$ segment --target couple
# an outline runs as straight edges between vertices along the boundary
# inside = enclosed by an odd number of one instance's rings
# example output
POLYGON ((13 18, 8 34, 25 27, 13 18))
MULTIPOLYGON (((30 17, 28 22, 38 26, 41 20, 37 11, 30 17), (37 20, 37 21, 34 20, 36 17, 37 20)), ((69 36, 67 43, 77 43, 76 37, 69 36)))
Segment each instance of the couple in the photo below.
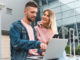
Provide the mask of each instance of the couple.
POLYGON ((24 11, 25 16, 24 17, 24 18, 13 23, 10 29, 10 38, 11 52, 11 60, 26 60, 26 56, 30 55, 28 56, 35 55, 44 55, 45 53, 45 51, 43 51, 47 48, 47 44, 50 39, 51 38, 55 35, 53 34, 57 34, 58 33, 57 30, 55 18, 55 15, 53 11, 49 9, 48 9, 43 12, 42 21, 39 21, 37 26, 35 28, 31 25, 31 21, 32 23, 35 19, 38 11, 38 7, 36 3, 33 1, 28 1, 30 2, 26 3, 24 11))

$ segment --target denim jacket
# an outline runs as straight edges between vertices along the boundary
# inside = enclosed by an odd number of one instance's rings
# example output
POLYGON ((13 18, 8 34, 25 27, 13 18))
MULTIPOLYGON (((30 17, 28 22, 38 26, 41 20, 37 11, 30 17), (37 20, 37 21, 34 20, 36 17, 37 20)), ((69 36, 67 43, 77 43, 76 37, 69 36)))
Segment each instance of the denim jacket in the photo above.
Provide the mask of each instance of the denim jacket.
POLYGON ((34 41, 30 41, 29 38, 28 33, 25 27, 22 25, 21 20, 17 20, 19 21, 14 22, 10 28, 10 40, 11 54, 11 60, 26 60, 26 57, 28 54, 29 49, 33 49, 37 48, 39 53, 41 53, 40 46, 41 42, 37 41, 35 31, 33 27, 33 29, 35 37, 36 40, 34 41))

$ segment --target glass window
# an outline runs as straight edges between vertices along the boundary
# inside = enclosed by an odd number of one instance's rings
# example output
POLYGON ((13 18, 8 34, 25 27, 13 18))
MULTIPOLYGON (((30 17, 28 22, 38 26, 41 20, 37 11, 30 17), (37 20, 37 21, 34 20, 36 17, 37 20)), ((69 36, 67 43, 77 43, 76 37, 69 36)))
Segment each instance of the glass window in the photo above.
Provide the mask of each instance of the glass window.
POLYGON ((54 2, 58 2, 58 0, 48 0, 48 3, 54 2))
POLYGON ((80 7, 76 9, 75 8, 75 13, 76 15, 80 14, 80 7))
POLYGON ((63 4, 61 5, 66 4, 77 0, 58 0, 63 4))
POLYGON ((70 17, 70 16, 74 16, 74 10, 72 8, 71 10, 63 12, 63 18, 70 17))
POLYGON ((47 9, 48 7, 49 6, 45 5, 41 7, 43 10, 47 9))
POLYGON ((7 14, 11 14, 10 15, 12 14, 12 9, 11 8, 7 8, 7 14))
POLYGON ((56 20, 57 25, 58 27, 62 25, 62 20, 56 20))
POLYGON ((54 1, 50 3, 49 2, 49 7, 53 7, 52 8, 60 6, 60 2, 58 1, 54 1))
POLYGON ((71 4, 68 4, 61 6, 63 12, 64 11, 69 10, 74 8, 74 7, 73 3, 69 3, 71 4))
POLYGON ((68 18, 64 19, 63 20, 63 24, 65 25, 72 24, 76 22, 75 16, 71 17, 68 18))
POLYGON ((56 13, 57 13, 61 12, 61 8, 59 7, 55 7, 57 8, 52 8, 52 10, 56 13))
POLYGON ((57 13, 56 16, 56 20, 58 20, 62 18, 62 13, 57 13))
POLYGON ((76 21, 79 22, 80 22, 80 15, 77 15, 76 17, 76 21))
POLYGON ((47 0, 40 0, 42 1, 42 5, 43 5, 47 4, 46 1, 47 0))
POLYGON ((80 7, 80 0, 73 3, 74 8, 79 7, 80 7))

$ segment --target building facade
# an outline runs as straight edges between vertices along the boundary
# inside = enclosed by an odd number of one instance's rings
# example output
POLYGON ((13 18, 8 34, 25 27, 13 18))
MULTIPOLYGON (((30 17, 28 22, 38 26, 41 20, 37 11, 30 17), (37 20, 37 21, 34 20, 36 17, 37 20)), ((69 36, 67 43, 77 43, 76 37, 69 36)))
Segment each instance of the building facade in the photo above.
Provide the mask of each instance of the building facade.
POLYGON ((73 28, 74 30, 75 39, 79 42, 80 38, 80 0, 37 0, 39 1, 35 0, 39 5, 39 11, 40 9, 39 13, 40 11, 40 16, 42 16, 43 11, 46 9, 51 9, 55 12, 56 16, 56 20, 58 28, 59 31, 58 31, 60 35, 60 38, 69 38, 69 34, 70 28, 73 28))

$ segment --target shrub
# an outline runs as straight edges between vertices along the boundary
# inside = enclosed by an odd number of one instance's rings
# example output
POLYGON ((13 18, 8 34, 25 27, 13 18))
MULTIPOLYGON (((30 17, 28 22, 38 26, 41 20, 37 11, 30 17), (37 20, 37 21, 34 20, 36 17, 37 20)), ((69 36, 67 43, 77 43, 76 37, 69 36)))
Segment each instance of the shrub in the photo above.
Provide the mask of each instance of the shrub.
MULTIPOLYGON (((80 55, 80 43, 76 49, 75 48, 75 53, 76 55, 80 55)), ((65 49, 67 54, 70 54, 70 46, 68 44, 65 49)), ((74 51, 72 47, 71 49, 72 55, 74 51)))
POLYGON ((79 43, 78 48, 76 48, 76 54, 79 55, 80 55, 80 45, 79 43))
POLYGON ((70 46, 68 44, 65 49, 67 54, 70 54, 70 46))

